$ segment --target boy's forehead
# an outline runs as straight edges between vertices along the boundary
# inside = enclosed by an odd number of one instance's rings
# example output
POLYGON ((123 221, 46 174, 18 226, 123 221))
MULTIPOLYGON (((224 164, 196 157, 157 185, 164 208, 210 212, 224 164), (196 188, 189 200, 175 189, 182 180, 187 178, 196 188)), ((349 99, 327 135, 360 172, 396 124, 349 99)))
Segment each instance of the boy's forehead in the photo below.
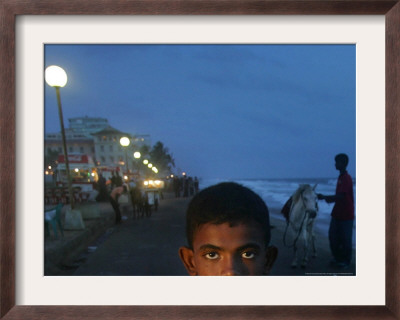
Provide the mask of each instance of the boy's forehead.
POLYGON ((207 223, 200 226, 194 234, 193 245, 193 249, 198 249, 205 245, 212 245, 223 248, 231 248, 240 247, 252 243, 261 246, 265 246, 265 237, 263 228, 257 223, 252 221, 253 222, 245 223, 231 224, 227 222, 226 223, 218 224, 207 223))

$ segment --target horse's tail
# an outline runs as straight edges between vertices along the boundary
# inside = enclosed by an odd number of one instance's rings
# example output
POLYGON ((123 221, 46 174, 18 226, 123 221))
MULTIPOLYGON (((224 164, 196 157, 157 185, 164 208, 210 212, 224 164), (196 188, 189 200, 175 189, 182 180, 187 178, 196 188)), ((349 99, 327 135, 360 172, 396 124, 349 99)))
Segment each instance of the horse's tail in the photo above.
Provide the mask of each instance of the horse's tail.
POLYGON ((289 224, 289 220, 290 212, 292 208, 292 206, 293 200, 291 196, 286 202, 281 210, 281 212, 285 218, 286 220, 287 225, 289 224))

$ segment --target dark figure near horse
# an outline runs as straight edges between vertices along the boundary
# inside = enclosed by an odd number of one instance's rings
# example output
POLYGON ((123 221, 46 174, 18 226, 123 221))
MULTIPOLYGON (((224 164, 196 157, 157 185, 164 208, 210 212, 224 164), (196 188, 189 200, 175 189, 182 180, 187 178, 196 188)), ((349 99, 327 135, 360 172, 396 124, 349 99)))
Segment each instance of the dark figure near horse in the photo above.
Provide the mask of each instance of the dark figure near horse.
POLYGON ((326 196, 326 195, 318 194, 318 199, 324 200, 328 203, 335 203, 331 215, 331 220, 329 230, 329 235, 330 247, 333 257, 331 263, 334 267, 342 269, 348 268, 351 262, 352 256, 352 238, 354 219, 354 205, 353 184, 351 176, 347 173, 347 166, 349 162, 349 157, 345 154, 342 153, 335 156, 335 168, 340 172, 337 182, 336 191, 335 195, 326 196))

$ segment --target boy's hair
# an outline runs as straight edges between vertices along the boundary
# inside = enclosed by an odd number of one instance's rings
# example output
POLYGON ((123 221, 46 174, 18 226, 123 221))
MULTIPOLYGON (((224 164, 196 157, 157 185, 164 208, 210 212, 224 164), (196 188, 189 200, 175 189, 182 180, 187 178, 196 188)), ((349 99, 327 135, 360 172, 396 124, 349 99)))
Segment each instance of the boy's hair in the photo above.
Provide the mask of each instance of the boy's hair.
POLYGON ((196 232, 200 226, 208 223, 217 224, 229 223, 233 226, 243 223, 248 223, 254 221, 258 223, 265 233, 265 243, 267 247, 271 238, 270 231, 269 212, 265 203, 258 195, 248 188, 236 183, 230 182, 225 182, 207 188, 198 193, 189 204, 186 215, 186 233, 189 247, 193 250, 193 240, 196 232))
POLYGON ((347 166, 349 162, 349 158, 346 154, 342 153, 335 155, 335 161, 342 161, 346 167, 347 167, 347 166))

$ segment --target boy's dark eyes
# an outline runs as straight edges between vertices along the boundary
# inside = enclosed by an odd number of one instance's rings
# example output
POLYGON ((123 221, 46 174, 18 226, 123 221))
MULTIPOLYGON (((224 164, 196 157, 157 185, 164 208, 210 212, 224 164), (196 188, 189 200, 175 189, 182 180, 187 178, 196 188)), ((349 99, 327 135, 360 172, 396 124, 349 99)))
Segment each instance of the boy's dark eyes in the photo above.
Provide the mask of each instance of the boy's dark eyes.
MULTIPOLYGON (((241 252, 240 255, 242 258, 247 259, 254 259, 257 255, 257 251, 252 249, 253 250, 246 250, 241 252)), ((203 254, 204 257, 210 260, 214 260, 220 258, 220 254, 218 252, 212 251, 211 252, 207 252, 203 254)))
POLYGON ((248 250, 250 251, 245 251, 241 253, 242 258, 247 259, 252 259, 256 257, 257 252, 254 250, 248 250))
POLYGON ((207 252, 204 254, 204 258, 205 257, 208 259, 213 260, 219 258, 219 254, 216 252, 207 252))

